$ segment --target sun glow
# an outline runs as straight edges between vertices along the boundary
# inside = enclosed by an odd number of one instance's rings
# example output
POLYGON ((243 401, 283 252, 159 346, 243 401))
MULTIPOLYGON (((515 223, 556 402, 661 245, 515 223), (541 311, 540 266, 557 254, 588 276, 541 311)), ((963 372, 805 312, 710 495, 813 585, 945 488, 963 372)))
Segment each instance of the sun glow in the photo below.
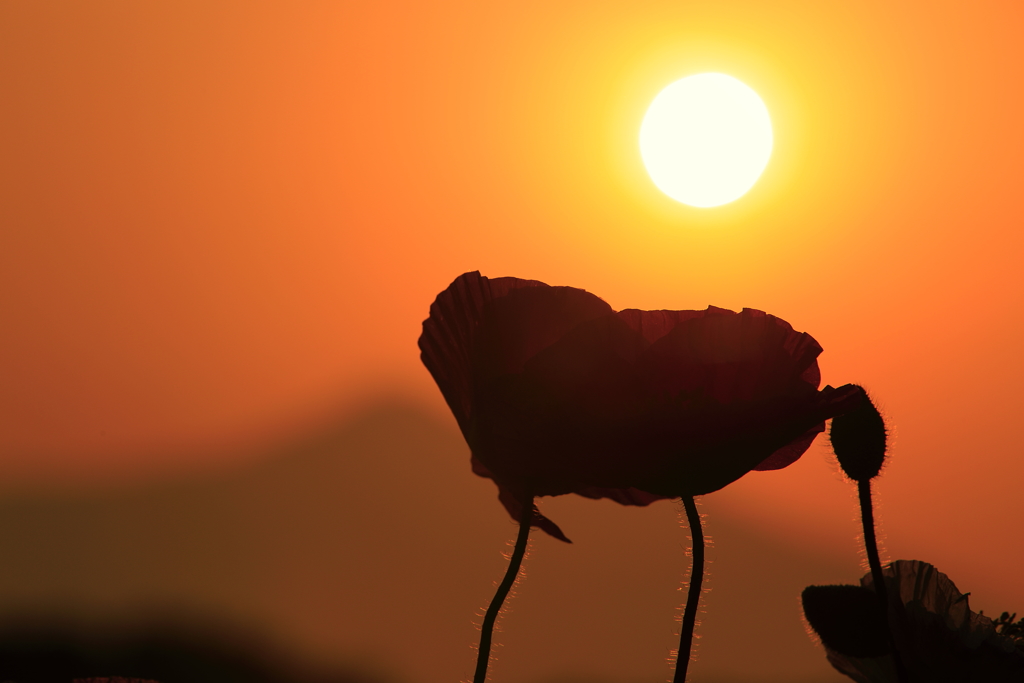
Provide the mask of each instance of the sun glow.
POLYGON ((640 130, 640 151, 645 166, 655 185, 671 198, 691 206, 705 208, 729 203, 744 195, 759 178, 767 164, 773 145, 772 126, 766 106, 753 90, 735 78, 721 73, 705 73, 687 77, 669 85, 656 96, 645 114, 640 130))

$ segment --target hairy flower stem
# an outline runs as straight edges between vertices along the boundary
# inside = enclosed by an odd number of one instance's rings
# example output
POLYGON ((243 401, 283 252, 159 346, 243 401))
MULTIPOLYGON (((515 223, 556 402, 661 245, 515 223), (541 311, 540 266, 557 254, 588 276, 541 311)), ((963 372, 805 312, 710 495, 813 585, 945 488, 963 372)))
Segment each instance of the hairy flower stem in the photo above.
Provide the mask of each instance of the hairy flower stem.
POLYGON ((882 570, 876 539, 870 479, 858 480, 858 490, 864 536, 864 542, 874 586, 885 619, 884 624, 886 635, 892 649, 892 654, 899 682, 908 683, 909 678, 898 651, 888 623, 889 604, 887 589, 882 570))
POLYGON ((487 670, 490 658, 490 654, 494 624, 503 604, 515 581, 522 563, 526 551, 529 534, 533 517, 533 497, 530 495, 528 502, 524 504, 518 534, 506 573, 493 598, 485 614, 481 629, 481 637, 479 646, 477 663, 473 683, 485 683, 487 676, 487 670))
POLYGON ((682 621, 679 646, 673 683, 685 683, 692 644, 704 572, 705 550, 703 533, 700 516, 693 496, 681 496, 692 538, 691 563, 691 573, 687 598, 682 621))

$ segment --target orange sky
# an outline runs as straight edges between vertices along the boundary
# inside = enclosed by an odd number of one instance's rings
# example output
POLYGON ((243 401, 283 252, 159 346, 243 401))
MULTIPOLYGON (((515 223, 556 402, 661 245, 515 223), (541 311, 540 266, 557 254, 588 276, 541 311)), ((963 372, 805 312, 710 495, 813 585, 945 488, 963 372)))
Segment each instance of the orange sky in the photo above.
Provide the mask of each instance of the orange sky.
MULTIPOLYGON (((414 345, 430 302, 460 272, 476 269, 586 288, 618 308, 760 307, 813 334, 826 349, 820 360, 826 383, 862 383, 876 396, 897 434, 891 465, 879 485, 889 552, 937 563, 989 610, 1024 607, 1020 439, 1024 293, 1018 268, 1024 253, 1024 124, 1022 14, 1013 3, 627 2, 414 3, 130 2, 50 3, 33 0, 0 3, 0 446, 5 488, 84 486, 230 468, 258 456, 260 449, 392 395, 403 395, 450 421, 414 345), (774 120, 776 149, 762 180, 740 201, 717 210, 688 209, 659 194, 643 173, 635 139, 646 103, 669 81, 700 71, 723 71, 741 79, 761 94, 774 120)), ((717 495, 736 512, 838 549, 851 543, 853 504, 818 446, 790 471, 753 475, 717 495)))

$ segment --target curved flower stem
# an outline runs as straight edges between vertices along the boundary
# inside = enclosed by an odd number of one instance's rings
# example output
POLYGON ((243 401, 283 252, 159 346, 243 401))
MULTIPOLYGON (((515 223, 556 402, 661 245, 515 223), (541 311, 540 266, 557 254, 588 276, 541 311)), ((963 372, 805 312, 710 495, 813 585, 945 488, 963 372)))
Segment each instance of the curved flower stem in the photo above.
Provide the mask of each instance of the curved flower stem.
POLYGON ((502 606, 515 581, 525 554, 529 534, 533 517, 533 496, 530 496, 523 508, 518 534, 506 573, 493 598, 485 614, 481 629, 481 637, 479 646, 477 663, 473 683, 485 683, 487 676, 487 670, 490 658, 490 654, 494 624, 502 606))
POLYGON ((679 646, 673 683, 685 683, 690 656, 704 572, 705 550, 703 533, 700 516, 693 496, 681 496, 692 538, 692 556, 691 573, 687 598, 682 621, 679 646))
POLYGON ((876 539, 870 479, 858 480, 858 490, 864 536, 865 547, 876 593, 885 619, 884 624, 886 635, 892 648, 892 654, 898 679, 902 683, 908 683, 909 678, 898 651, 890 629, 888 620, 889 604, 887 589, 882 570, 876 539))

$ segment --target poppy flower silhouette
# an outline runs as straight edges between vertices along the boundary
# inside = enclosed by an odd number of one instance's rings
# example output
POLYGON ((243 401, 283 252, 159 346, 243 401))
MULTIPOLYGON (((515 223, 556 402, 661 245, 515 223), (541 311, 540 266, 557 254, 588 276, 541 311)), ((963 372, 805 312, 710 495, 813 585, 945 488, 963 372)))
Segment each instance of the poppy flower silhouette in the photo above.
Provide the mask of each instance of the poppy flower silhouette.
MULTIPOLYGON (((489 630, 520 565, 530 525, 568 542, 560 528, 535 508, 535 497, 574 493, 591 498, 608 498, 626 505, 647 505, 658 499, 682 498, 694 538, 694 566, 679 652, 688 654, 703 568, 703 538, 693 497, 717 491, 752 470, 778 470, 796 461, 825 427, 824 421, 842 412, 857 393, 852 386, 819 389, 820 375, 816 359, 822 350, 815 340, 777 317, 749 308, 738 313, 720 308, 677 311, 613 310, 606 302, 584 290, 509 277, 490 279, 472 271, 457 278, 432 304, 419 341, 421 357, 450 407, 471 450, 472 471, 497 483, 501 502, 521 527, 507 574, 484 621, 476 680, 485 674, 489 630)), ((683 680, 688 657, 679 656, 675 679, 683 680)))
MULTIPOLYGON (((882 572, 888 595, 887 624, 893 643, 899 650, 906 678, 913 683, 959 683, 968 681, 1007 682, 1024 680, 1024 636, 1021 628, 1005 613, 998 623, 970 609, 967 594, 961 594, 952 581, 929 563, 901 559, 885 567, 882 572)), ((836 669, 859 683, 897 683, 900 677, 890 653, 889 635, 880 621, 883 613, 877 606, 874 578, 870 571, 861 580, 861 586, 810 586, 803 593, 804 612, 810 625, 819 636, 829 661, 836 669)))

